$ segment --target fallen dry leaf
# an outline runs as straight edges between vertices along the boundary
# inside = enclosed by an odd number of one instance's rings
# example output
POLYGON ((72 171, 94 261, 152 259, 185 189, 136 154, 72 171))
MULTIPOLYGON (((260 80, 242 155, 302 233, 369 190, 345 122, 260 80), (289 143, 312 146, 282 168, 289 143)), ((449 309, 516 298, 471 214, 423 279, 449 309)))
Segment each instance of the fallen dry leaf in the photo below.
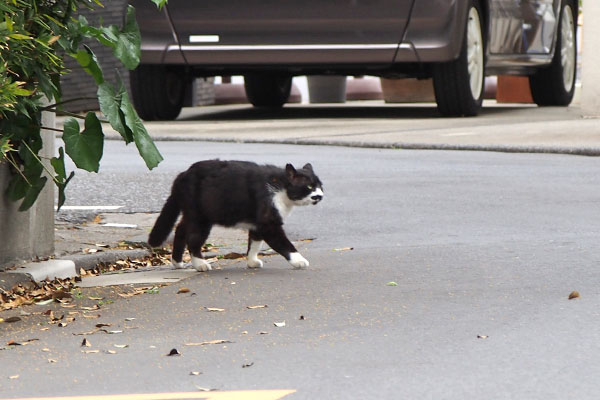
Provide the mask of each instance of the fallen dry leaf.
POLYGON ((99 350, 82 350, 82 353, 89 354, 93 354, 98 353, 101 351, 99 350))
POLYGON ((274 325, 277 327, 284 327, 286 326, 286 322, 284 321, 280 322, 274 322, 274 325))
POLYGON ((342 248, 334 248, 333 251, 349 251, 355 249, 352 247, 346 247, 342 248))
POLYGON ((248 306, 245 308, 250 309, 255 309, 268 308, 268 305, 264 304, 266 305, 258 305, 248 306))
POLYGON ((245 254, 243 254, 235 252, 231 252, 227 254, 226 254, 221 258, 226 259, 237 259, 244 258, 245 256, 245 254))
POLYGON ((95 301, 99 301, 104 299, 104 297, 98 297, 88 296, 88 299, 91 300, 95 301))
POLYGON ((20 375, 11 375, 13 376, 9 376, 9 379, 18 379, 20 375))
POLYGON ((477 335, 477 338, 480 339, 486 339, 489 337, 486 335, 477 335))
POLYGON ((91 347, 91 343, 86 339, 88 338, 83 338, 81 345, 82 346, 87 347, 91 347))
POLYGON ((127 344, 114 344, 113 346, 117 348, 126 348, 130 346, 127 344))
POLYGON ((113 350, 106 350, 106 353, 111 354, 116 354, 117 352, 113 350))
POLYGON ((197 371, 194 371, 190 372, 190 376, 191 375, 197 376, 202 374, 202 372, 197 371))
POLYGON ((56 363, 59 361, 55 359, 48 359, 48 362, 51 363, 56 363))
POLYGON ((220 308, 206 307, 206 310, 210 312, 222 312, 226 310, 221 308, 220 308))
POLYGON ((100 329, 94 329, 96 330, 89 331, 78 333, 73 333, 73 335, 78 336, 89 335, 94 334, 100 331, 98 330, 100 329))
POLYGON ((181 288, 177 291, 177 294, 185 293, 189 293, 190 291, 190 289, 183 287, 181 288))
POLYGON ((260 330, 259 335, 266 335, 270 333, 266 331, 265 331, 261 331, 260 330))
POLYGON ((137 318, 128 317, 130 318, 125 318, 125 321, 129 322, 134 320, 137 318))
POLYGON ((250 367, 254 365, 254 362, 250 362, 252 363, 247 363, 242 365, 242 368, 246 368, 250 367))
POLYGON ((575 299, 580 297, 580 296, 579 292, 575 290, 576 291, 573 291, 569 294, 568 299, 570 300, 575 299))
POLYGON ((230 341, 222 339, 216 339, 218 340, 213 340, 201 342, 194 343, 194 342, 184 344, 187 346, 199 346, 217 344, 230 343, 234 343, 230 341))
POLYGON ((83 314, 83 317, 89 319, 96 319, 101 317, 101 315, 99 314, 93 315, 83 314))
POLYGON ((113 325, 109 323, 99 323, 95 325, 97 329, 98 328, 109 327, 113 325))
POLYGON ((208 388, 196 386, 197 390, 204 392, 206 392, 215 391, 219 389, 208 388))
POLYGON ((173 348, 167 356, 180 356, 181 354, 177 349, 173 348))
POLYGON ((21 318, 16 316, 14 316, 12 317, 7 318, 3 321, 6 323, 12 323, 16 322, 21 321, 21 318))

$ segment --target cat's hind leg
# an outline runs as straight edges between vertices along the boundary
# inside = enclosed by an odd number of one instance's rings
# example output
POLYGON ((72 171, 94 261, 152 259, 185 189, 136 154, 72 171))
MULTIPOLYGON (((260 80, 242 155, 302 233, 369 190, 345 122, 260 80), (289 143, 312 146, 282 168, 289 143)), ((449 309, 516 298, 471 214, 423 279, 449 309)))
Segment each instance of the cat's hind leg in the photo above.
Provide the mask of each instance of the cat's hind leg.
POLYGON ((203 259, 202 252, 202 247, 209 235, 212 227, 211 225, 195 225, 188 227, 188 234, 187 238, 188 246, 192 259, 192 265, 197 271, 205 272, 213 269, 207 261, 203 259))
POLYGON ((247 266, 252 269, 259 268, 263 268, 263 263, 258 257, 263 241, 262 237, 257 231, 250 230, 249 233, 248 245, 247 260, 247 266))
POLYGON ((185 222, 182 220, 178 225, 176 229, 174 238, 172 254, 171 260, 174 267, 178 269, 185 268, 182 261, 183 255, 185 249, 186 241, 186 229, 185 222))

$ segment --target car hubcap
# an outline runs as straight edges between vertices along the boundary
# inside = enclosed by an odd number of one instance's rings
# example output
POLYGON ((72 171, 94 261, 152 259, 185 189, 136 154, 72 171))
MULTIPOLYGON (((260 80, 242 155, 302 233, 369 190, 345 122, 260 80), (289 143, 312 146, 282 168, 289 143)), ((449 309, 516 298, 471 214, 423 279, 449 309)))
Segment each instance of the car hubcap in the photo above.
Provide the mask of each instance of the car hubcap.
POLYGON ((563 11, 561 22, 561 49, 560 47, 561 55, 561 62, 563 74, 563 82, 565 90, 569 92, 572 87, 574 78, 575 60, 575 50, 574 25, 573 13, 570 6, 566 6, 563 11))
POLYGON ((481 25, 479 15, 476 8, 472 7, 469 12, 467 30, 467 55, 468 71, 470 79, 470 86, 472 95, 474 99, 479 99, 482 91, 483 83, 483 73, 484 69, 483 56, 483 43, 481 31, 481 25))

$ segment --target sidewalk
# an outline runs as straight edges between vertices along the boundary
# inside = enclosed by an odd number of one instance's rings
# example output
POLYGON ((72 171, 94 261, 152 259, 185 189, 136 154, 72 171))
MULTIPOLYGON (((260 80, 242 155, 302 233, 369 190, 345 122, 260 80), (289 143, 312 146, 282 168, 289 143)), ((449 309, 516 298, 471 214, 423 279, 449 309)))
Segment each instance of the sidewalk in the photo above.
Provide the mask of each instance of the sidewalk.
MULTIPOLYGON (((146 122, 146 128, 154 140, 209 141, 225 141, 255 143, 275 143, 417 149, 473 150, 492 151, 557 153, 589 155, 600 155, 600 118, 583 116, 579 107, 539 107, 531 105, 498 104, 494 101, 486 101, 480 116, 472 118, 440 118, 434 104, 386 104, 382 101, 363 101, 336 105, 287 105, 281 110, 262 110, 242 105, 186 108, 176 122, 146 122)), ((118 139, 119 135, 110 129, 105 130, 108 139, 118 139)))
MULTIPOLYGON (((334 105, 288 105, 280 110, 262 110, 243 105, 200 107, 185 109, 176 122, 147 122, 146 128, 155 141, 225 141, 255 143, 278 143, 389 148, 463 150, 552 153, 600 156, 600 118, 584 117, 577 106, 540 108, 526 105, 501 105, 487 101, 480 116, 473 118, 440 118, 433 104, 390 105, 377 100, 334 105)), ((139 244, 145 241, 158 214, 109 214, 102 214, 94 221, 81 224, 56 222, 56 258, 73 261, 75 271, 94 268, 99 262, 113 262, 118 259, 145 257, 150 251, 139 244), (134 227, 109 227, 106 223, 126 224, 134 227)), ((246 237, 244 231, 214 230, 213 236, 230 251, 245 253, 246 237)), ((8 289, 20 280, 29 280, 29 274, 0 273, 0 288, 8 289)), ((105 125, 106 139, 120 139, 120 135, 105 125)), ((40 274, 51 274, 52 267, 42 267, 40 274)), ((60 117, 56 123, 60 127, 66 118, 60 117)))

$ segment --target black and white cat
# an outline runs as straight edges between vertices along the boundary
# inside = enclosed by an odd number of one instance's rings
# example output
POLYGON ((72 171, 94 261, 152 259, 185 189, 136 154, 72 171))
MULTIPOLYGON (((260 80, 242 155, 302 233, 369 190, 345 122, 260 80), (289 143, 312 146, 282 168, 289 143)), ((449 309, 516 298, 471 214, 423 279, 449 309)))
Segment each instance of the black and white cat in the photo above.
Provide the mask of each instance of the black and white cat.
POLYGON ((284 169, 269 165, 258 165, 252 162, 209 160, 195 163, 186 171, 178 175, 173 184, 171 194, 167 200, 149 236, 148 242, 150 246, 157 247, 165 241, 175 224, 180 213, 182 217, 176 229, 173 246, 172 263, 177 268, 183 268, 182 258, 186 244, 191 254, 193 267, 201 272, 211 270, 210 264, 203 259, 201 249, 209 235, 213 225, 249 229, 247 264, 249 268, 261 268, 264 264, 258 257, 263 241, 288 260, 294 268, 306 268, 310 263, 300 254, 286 236, 282 226, 284 220, 289 214, 294 206, 314 205, 323 199, 322 185, 310 163, 298 170, 288 163, 284 169))

